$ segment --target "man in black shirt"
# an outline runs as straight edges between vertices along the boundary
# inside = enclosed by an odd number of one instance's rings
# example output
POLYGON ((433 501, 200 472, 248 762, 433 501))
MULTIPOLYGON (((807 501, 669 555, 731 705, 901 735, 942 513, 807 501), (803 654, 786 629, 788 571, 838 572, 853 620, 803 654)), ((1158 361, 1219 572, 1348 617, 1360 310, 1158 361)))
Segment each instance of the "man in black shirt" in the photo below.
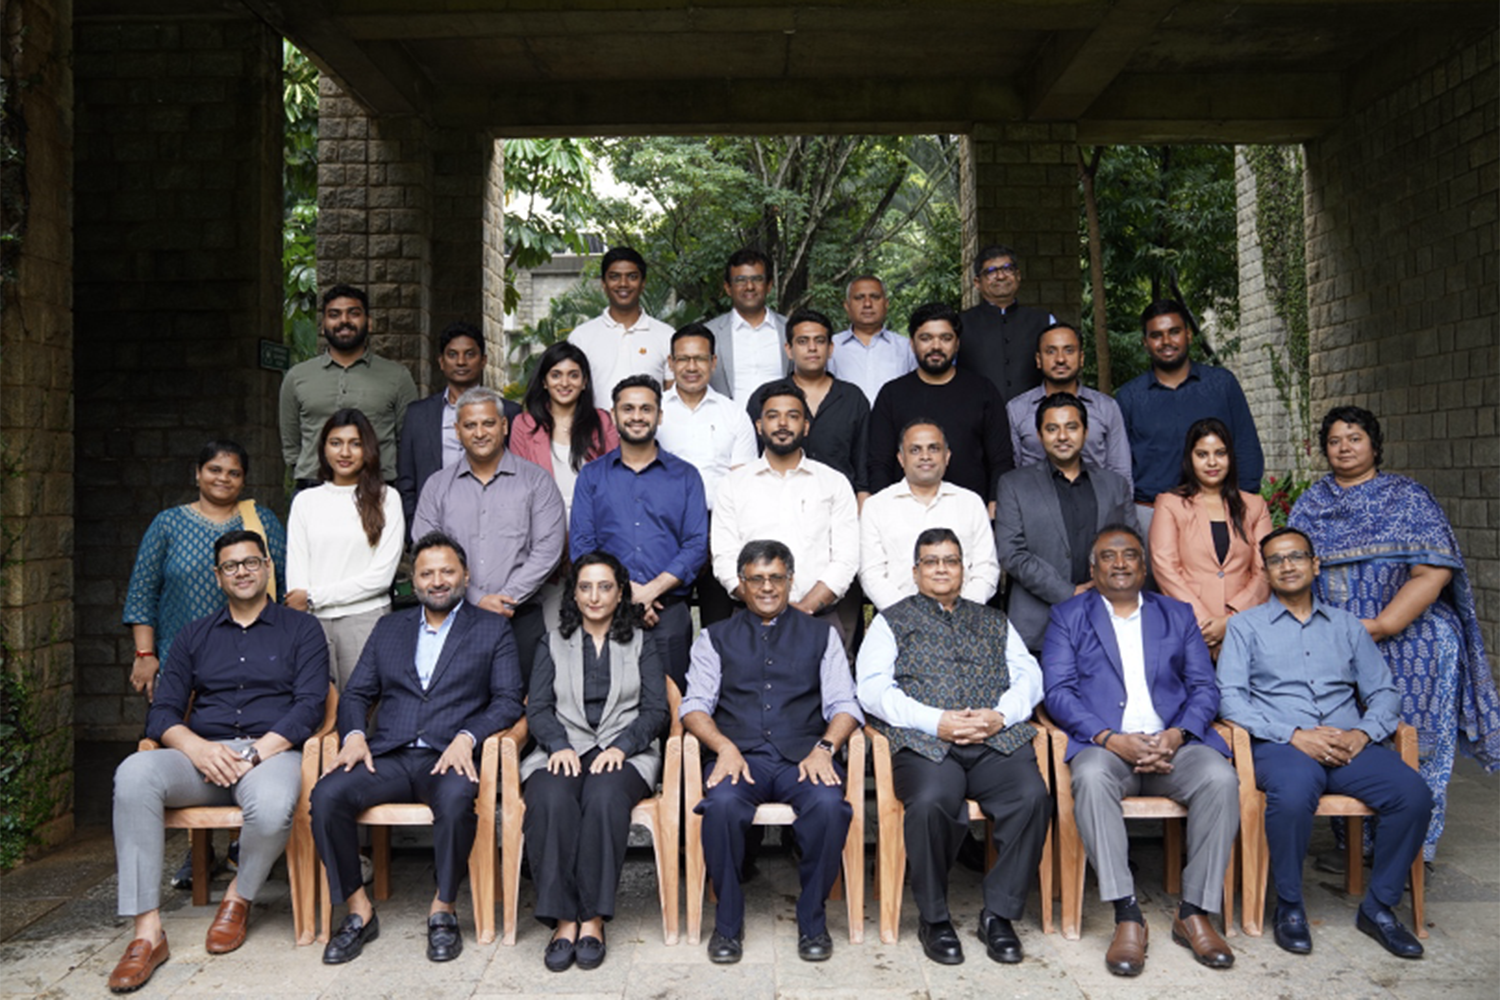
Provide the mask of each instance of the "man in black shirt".
POLYGON ((1041 384, 1041 373, 1033 363, 1038 335, 1056 320, 1047 311, 1020 305, 1017 300, 1021 279, 1020 265, 1014 251, 1007 246, 991 245, 980 249, 973 262, 974 283, 981 296, 979 304, 961 314, 965 332, 965 347, 958 366, 985 376, 992 382, 1006 403, 1016 396, 1041 384))

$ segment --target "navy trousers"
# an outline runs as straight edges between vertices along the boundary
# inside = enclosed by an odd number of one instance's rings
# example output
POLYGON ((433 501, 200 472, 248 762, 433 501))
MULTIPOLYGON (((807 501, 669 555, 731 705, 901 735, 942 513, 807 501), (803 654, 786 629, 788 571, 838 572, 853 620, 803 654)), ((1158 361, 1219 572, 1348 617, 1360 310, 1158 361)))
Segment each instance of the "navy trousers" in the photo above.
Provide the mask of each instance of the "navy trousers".
MULTIPOLYGON (((703 817, 702 836, 706 870, 717 892, 716 932, 728 937, 738 937, 743 931, 744 899, 740 881, 746 839, 756 808, 764 802, 788 803, 798 816, 791 826, 802 854, 799 870, 801 890, 796 907, 799 933, 812 936, 826 931, 825 903, 841 869, 842 852, 853 813, 842 788, 798 780, 798 761, 788 761, 768 743, 742 752, 755 784, 741 780, 737 785, 725 780, 706 792, 696 811, 703 817)), ((845 771, 835 762, 841 780, 845 771)))
POLYGON ((1368 897, 1389 908, 1398 905, 1404 892, 1407 874, 1423 844, 1433 805, 1432 793, 1417 771, 1407 766, 1392 749, 1371 743, 1346 766, 1328 767, 1289 744, 1254 741, 1252 751, 1258 787, 1266 793, 1265 825, 1270 864, 1278 896, 1291 904, 1302 902, 1302 873, 1319 797, 1324 794, 1348 795, 1360 800, 1378 815, 1368 897))

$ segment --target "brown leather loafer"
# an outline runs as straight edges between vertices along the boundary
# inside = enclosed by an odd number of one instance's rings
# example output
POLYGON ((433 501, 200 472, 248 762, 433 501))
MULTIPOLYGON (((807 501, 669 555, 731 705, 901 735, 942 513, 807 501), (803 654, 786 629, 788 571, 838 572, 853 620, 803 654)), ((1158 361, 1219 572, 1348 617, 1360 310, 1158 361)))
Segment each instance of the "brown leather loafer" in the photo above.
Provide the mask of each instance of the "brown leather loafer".
POLYGON ((1149 936, 1147 925, 1131 920, 1117 921, 1113 938, 1105 957, 1106 965, 1109 971, 1116 975, 1132 977, 1139 975, 1144 970, 1149 936))
POLYGON ((108 988, 115 993, 131 992, 145 985, 158 967, 167 961, 170 953, 167 940, 164 933, 161 942, 153 947, 148 940, 141 938, 130 941, 124 955, 111 974, 108 980, 108 988))
POLYGON ((1208 915, 1198 914, 1185 919, 1175 918, 1172 927, 1172 938, 1178 944, 1191 949, 1198 963, 1211 968, 1226 969, 1234 964, 1233 952, 1224 940, 1214 929, 1208 915))
POLYGON ((231 952, 239 948, 246 941, 248 919, 250 904, 242 899, 226 897, 222 902, 206 934, 205 947, 210 954, 221 954, 231 952))

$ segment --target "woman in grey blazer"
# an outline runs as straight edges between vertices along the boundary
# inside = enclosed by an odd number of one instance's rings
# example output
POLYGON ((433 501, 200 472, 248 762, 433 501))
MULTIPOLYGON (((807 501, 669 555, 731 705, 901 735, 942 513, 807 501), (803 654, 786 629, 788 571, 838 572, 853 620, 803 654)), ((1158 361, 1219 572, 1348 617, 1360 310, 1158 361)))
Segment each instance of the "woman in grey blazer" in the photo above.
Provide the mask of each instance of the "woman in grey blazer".
POLYGON ((604 921, 611 918, 627 844, 631 809, 654 788, 662 765, 657 737, 669 720, 663 662, 653 643, 644 643, 628 572, 614 556, 598 551, 580 556, 570 567, 557 629, 540 643, 531 677, 527 717, 537 747, 520 765, 525 799, 524 833, 537 895, 535 917, 555 930, 543 957, 548 970, 563 971, 576 961, 580 969, 596 969, 605 959, 604 921))

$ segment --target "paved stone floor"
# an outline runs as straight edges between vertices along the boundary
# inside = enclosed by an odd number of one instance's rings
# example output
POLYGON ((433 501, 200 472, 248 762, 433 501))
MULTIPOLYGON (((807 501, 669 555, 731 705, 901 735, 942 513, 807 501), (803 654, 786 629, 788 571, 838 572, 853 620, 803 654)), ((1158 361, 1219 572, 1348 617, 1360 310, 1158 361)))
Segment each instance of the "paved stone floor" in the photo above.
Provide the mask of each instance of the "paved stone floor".
MULTIPOLYGON (((1315 938, 1315 954, 1301 959, 1278 950, 1271 938, 1232 937, 1237 964, 1227 973, 1203 969, 1169 939, 1171 900, 1160 891, 1160 840, 1133 841, 1141 895, 1154 938, 1147 969, 1138 980, 1109 976, 1101 961, 1111 927, 1108 907, 1090 896, 1085 908, 1082 941, 1041 934, 1035 900, 1021 928, 1027 959, 1019 966, 993 965, 973 933, 978 910, 977 876, 961 869, 953 874, 952 909, 962 925, 968 962, 958 967, 936 967, 921 955, 909 892, 897 945, 879 943, 875 900, 868 900, 865 942, 850 946, 843 903, 829 905, 836 955, 827 963, 812 966, 797 960, 794 916, 796 873, 790 857, 771 849, 750 887, 745 959, 738 966, 713 967, 698 946, 663 946, 650 852, 633 853, 626 869, 619 917, 609 926, 609 958, 599 971, 549 974, 540 963, 548 932, 529 917, 530 883, 522 887, 522 923, 516 947, 474 943, 466 893, 459 902, 467 949, 458 960, 439 967, 424 960, 424 919, 431 883, 430 863, 419 850, 397 852, 394 897, 381 906, 382 934, 358 961, 342 967, 323 967, 318 946, 294 948, 284 877, 279 868, 254 912, 250 940, 235 955, 208 957, 201 943, 213 909, 192 907, 187 894, 164 889, 164 917, 174 954, 139 997, 447 998, 516 996, 650 998, 854 998, 963 997, 1254 998, 1500 998, 1500 783, 1461 760, 1438 866, 1429 878, 1427 958, 1409 963, 1390 957, 1352 927, 1356 901, 1343 895, 1341 878, 1308 870, 1307 895, 1315 938)), ((97 829, 0 879, 0 996, 106 997, 105 979, 130 938, 128 920, 114 916, 113 855, 107 830, 97 829)), ((1330 848, 1332 839, 1320 822, 1314 849, 1330 848)), ((169 840, 169 857, 180 858, 185 839, 169 840)))

